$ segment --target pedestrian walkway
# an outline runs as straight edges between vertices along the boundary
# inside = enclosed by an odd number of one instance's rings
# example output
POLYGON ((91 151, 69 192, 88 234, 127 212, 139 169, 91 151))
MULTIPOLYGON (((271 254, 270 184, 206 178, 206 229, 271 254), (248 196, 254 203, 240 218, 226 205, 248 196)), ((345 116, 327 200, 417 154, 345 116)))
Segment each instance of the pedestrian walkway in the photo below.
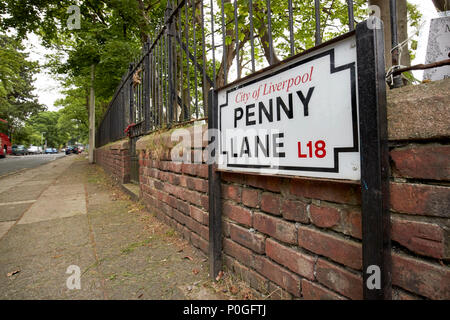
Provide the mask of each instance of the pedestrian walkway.
POLYGON ((161 223, 138 203, 132 201, 114 185, 98 166, 88 164, 84 156, 72 156, 59 159, 39 167, 0 179, 0 299, 228 299, 221 288, 208 278, 208 261, 200 251, 191 246, 169 227, 161 223), (80 271, 80 289, 68 289, 74 287, 77 267, 80 271))

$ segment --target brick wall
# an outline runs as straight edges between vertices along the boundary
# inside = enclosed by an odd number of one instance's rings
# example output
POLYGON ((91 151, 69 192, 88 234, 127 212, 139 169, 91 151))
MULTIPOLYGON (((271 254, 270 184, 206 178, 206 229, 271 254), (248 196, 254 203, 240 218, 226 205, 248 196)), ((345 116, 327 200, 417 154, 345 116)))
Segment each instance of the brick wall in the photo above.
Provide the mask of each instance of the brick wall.
POLYGON ((113 143, 108 144, 102 147, 95 149, 95 162, 103 167, 105 171, 112 175, 117 181, 121 183, 125 183, 129 182, 130 176, 130 165, 129 146, 128 139, 124 139, 113 143))
POLYGON ((139 153, 141 199, 151 211, 161 220, 175 229, 196 247, 208 255, 208 242, 209 238, 208 219, 208 166, 204 164, 193 164, 170 161, 170 151, 174 144, 170 140, 170 132, 162 134, 155 134, 139 139, 135 146, 139 153))
MULTIPOLYGON (((223 254, 225 267, 245 279, 252 287, 275 298, 334 299, 362 299, 361 191, 358 183, 295 178, 266 177, 222 172, 223 222, 223 254)), ((388 96, 388 118, 391 164, 392 267, 393 299, 450 299, 450 219, 450 166, 449 162, 450 110, 450 80, 391 90, 388 96)), ((140 152, 140 175, 141 197, 146 204, 158 217, 177 230, 204 252, 208 252, 208 173, 206 164, 183 164, 170 161, 170 151, 173 146, 169 133, 146 136, 138 141, 137 148, 140 152)), ((104 165, 112 166, 107 160, 104 165)))

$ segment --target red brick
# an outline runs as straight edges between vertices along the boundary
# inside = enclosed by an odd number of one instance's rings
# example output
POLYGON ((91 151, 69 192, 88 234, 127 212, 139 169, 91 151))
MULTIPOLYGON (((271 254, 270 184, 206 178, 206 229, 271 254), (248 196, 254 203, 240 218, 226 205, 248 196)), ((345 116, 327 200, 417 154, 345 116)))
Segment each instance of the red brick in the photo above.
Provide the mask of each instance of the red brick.
POLYGON ((271 176, 251 175, 246 175, 245 180, 246 184, 254 187, 263 189, 274 192, 280 192, 281 188, 281 178, 271 176))
POLYGON ((442 228, 436 224, 393 218, 391 224, 392 228, 392 232, 391 236, 393 240, 404 246, 414 252, 423 255, 440 259, 444 258, 444 233, 442 228))
POLYGON ((242 191, 242 203, 248 207, 257 208, 259 204, 259 195, 260 191, 257 190, 244 188, 242 191))
POLYGON ((297 231, 294 224, 283 220, 278 218, 273 217, 269 215, 257 212, 254 215, 254 227, 259 231, 277 239, 283 242, 294 244, 297 242, 297 231))
POLYGON ((266 255, 273 260, 286 267, 290 270, 300 275, 309 279, 314 280, 314 267, 315 259, 314 257, 289 248, 269 238, 266 241, 266 255))
POLYGON ((169 179, 170 172, 169 174, 169 172, 159 171, 159 179, 163 181, 168 181, 169 179))
POLYGON ((265 250, 265 237, 261 235, 254 232, 250 232, 249 229, 243 228, 234 224, 229 224, 230 231, 230 235, 231 239, 244 246, 258 253, 263 254, 265 250))
POLYGON ((232 204, 228 202, 224 202, 223 205, 223 213, 224 215, 232 220, 250 227, 252 226, 252 214, 250 210, 240 206, 232 204))
POLYGON ((284 219, 296 221, 304 223, 308 223, 309 219, 307 214, 306 207, 307 206, 304 202, 284 199, 282 202, 282 206, 281 211, 284 219))
POLYGON ((361 193, 360 186, 355 184, 344 183, 324 181, 296 180, 291 180, 290 193, 297 196, 308 198, 317 199, 340 203, 355 204, 360 204, 361 200, 361 193))
POLYGON ((222 184, 222 196, 224 199, 228 199, 233 200, 237 202, 240 202, 241 200, 241 192, 240 187, 239 187, 235 185, 222 184))
POLYGON ((181 173, 182 169, 182 163, 178 162, 171 161, 169 164, 168 169, 173 172, 177 173, 181 173))
POLYGON ((197 178, 190 178, 189 181, 189 183, 193 183, 193 189, 202 192, 207 193, 208 191, 208 181, 203 179, 197 178))
POLYGON ((330 228, 338 224, 340 219, 340 214, 338 209, 332 207, 318 206, 312 204, 309 208, 310 216, 312 223, 319 227, 330 228))
POLYGON ((185 224, 188 228, 196 233, 206 240, 209 240, 209 228, 199 223, 195 220, 188 216, 186 216, 185 220, 185 224))
POLYGON ((176 200, 176 206, 175 208, 182 212, 184 214, 189 215, 190 211, 189 207, 190 207, 188 203, 185 202, 180 200, 176 200))
POLYGON ((207 212, 209 209, 209 199, 208 195, 201 195, 200 198, 201 205, 207 212))
POLYGON ((190 216, 197 221, 205 225, 208 225, 209 223, 209 217, 208 213, 194 206, 190 206, 190 216))
POLYGON ((444 266, 440 266, 427 262, 395 253, 392 253, 392 284, 400 287, 406 290, 431 299, 448 300, 450 299, 450 269, 444 266))
POLYGON ((244 184, 245 178, 243 174, 237 173, 223 172, 221 175, 222 180, 227 182, 240 184, 244 184))
POLYGON ((209 178, 208 167, 208 165, 206 164, 198 164, 197 167, 197 175, 202 178, 207 179, 209 178))
POLYGON ((196 166, 195 164, 187 163, 183 163, 182 166, 182 172, 185 174, 192 175, 192 176, 196 175, 196 166))
POLYGON ((228 237, 230 237, 230 226, 232 223, 226 220, 222 220, 222 230, 223 236, 228 237))
POLYGON ((280 195, 275 194, 271 193, 263 193, 261 197, 261 209, 266 212, 271 213, 275 215, 281 215, 280 210, 280 204, 281 206, 280 199, 280 195))
POLYGON ((190 235, 191 242, 194 246, 198 248, 206 254, 208 254, 209 246, 209 245, 208 241, 205 240, 196 234, 197 233, 192 232, 190 235))
POLYGON ((395 168, 399 175, 410 178, 430 179, 441 180, 450 180, 450 165, 448 159, 450 159, 450 145, 411 145, 404 148, 393 149, 390 153, 391 157, 395 165, 395 168))
POLYGON ((450 216, 450 187, 444 187, 432 185, 413 184, 395 183, 390 183, 390 190, 391 195, 390 199, 391 207, 394 211, 399 212, 417 215, 434 216, 449 218, 450 216))
POLYGON ((327 233, 323 232, 307 227, 300 226, 298 230, 298 242, 300 246, 308 250, 327 257, 335 261, 343 264, 355 269, 360 270, 362 267, 362 251, 361 244, 327 233))
POLYGON ((248 268, 241 264, 236 260, 224 254, 225 261, 227 265, 235 274, 239 276, 240 279, 249 284, 253 288, 258 291, 262 293, 268 293, 268 280, 254 271, 248 268))
POLYGON ((396 288, 393 288, 392 291, 392 300, 421 300, 421 299, 400 289, 396 288))
POLYGON ((161 170, 168 171, 169 169, 169 165, 173 162, 165 161, 161 161, 160 166, 161 170))
POLYGON ((287 291, 273 282, 269 281, 268 285, 268 289, 269 295, 266 297, 271 300, 291 300, 295 299, 295 297, 287 291))
POLYGON ((274 282, 287 291, 297 297, 301 296, 300 295, 300 284, 301 278, 293 273, 287 270, 275 263, 262 256, 255 256, 255 269, 270 280, 274 282))
POLYGON ((349 298, 354 300, 358 300, 363 299, 363 280, 361 275, 353 273, 343 268, 322 259, 319 259, 316 266, 316 277, 319 282, 329 288, 349 298))
POLYGON ((181 175, 175 174, 170 174, 169 176, 169 180, 167 181, 173 185, 178 186, 180 183, 180 179, 181 175))
POLYGON ((305 279, 302 279, 301 285, 302 289, 302 295, 303 299, 308 300, 345 300, 347 299, 335 293, 316 283, 311 282, 305 279))
POLYGON ((239 261, 247 266, 252 267, 254 266, 254 258, 253 254, 251 250, 246 248, 227 238, 223 238, 223 251, 227 254, 235 258, 239 261))
POLYGON ((183 225, 187 225, 188 223, 187 218, 188 220, 188 216, 181 212, 175 209, 173 210, 172 211, 172 215, 174 219, 183 225))
POLYGON ((341 211, 341 224, 339 230, 346 234, 350 235, 355 238, 362 239, 362 226, 361 215, 360 211, 358 211, 350 209, 346 209, 341 211))

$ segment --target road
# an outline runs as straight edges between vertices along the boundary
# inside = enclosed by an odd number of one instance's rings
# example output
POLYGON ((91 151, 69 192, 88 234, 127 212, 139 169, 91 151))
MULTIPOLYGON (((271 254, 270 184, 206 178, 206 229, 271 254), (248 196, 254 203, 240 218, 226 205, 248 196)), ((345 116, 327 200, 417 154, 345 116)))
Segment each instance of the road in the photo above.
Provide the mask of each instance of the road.
POLYGON ((5 158, 0 158, 0 178, 5 175, 25 169, 34 168, 38 166, 49 162, 65 156, 65 153, 59 153, 57 154, 48 154, 36 155, 14 156, 10 155, 5 158))

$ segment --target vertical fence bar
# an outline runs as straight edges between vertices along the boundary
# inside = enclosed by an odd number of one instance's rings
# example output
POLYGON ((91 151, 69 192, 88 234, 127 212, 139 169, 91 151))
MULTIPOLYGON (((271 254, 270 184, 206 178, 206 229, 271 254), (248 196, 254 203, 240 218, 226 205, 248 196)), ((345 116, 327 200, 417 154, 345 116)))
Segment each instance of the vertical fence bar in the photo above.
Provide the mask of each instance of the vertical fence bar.
MULTIPOLYGON (((394 68, 400 64, 399 58, 398 39, 397 16, 397 0, 390 0, 389 5, 390 3, 390 14, 391 36, 391 42, 392 46, 391 53, 392 61, 392 65, 394 68)), ((398 76, 394 76, 392 85, 395 89, 402 86, 402 79, 401 75, 396 75, 398 76)))
MULTIPOLYGON (((216 170, 217 164, 217 160, 208 165, 208 173, 209 177, 208 181, 209 185, 209 227, 209 274, 212 279, 216 279, 217 275, 222 269, 222 217, 221 186, 221 176, 220 172, 216 170)), ((208 102, 209 112, 208 122, 209 142, 214 144, 214 149, 215 151, 213 156, 217 159, 218 153, 216 136, 214 140, 212 135, 213 129, 218 129, 217 112, 218 106, 217 95, 214 90, 210 90, 208 94, 209 104, 208 102)))
MULTIPOLYGON (((195 3, 196 2, 192 1, 192 7, 193 13, 192 11, 193 23, 193 31, 194 45, 193 43, 194 59, 195 60, 196 60, 197 54, 196 26, 195 19, 196 21, 195 13, 196 15, 196 8, 195 3)), ((195 106, 196 118, 200 117, 199 116, 198 109, 198 89, 197 68, 197 63, 194 61, 193 66, 194 64, 194 71, 195 91, 195 106)))
POLYGON ((212 55, 213 75, 213 83, 214 89, 216 86, 216 71, 215 54, 215 50, 214 25, 214 4, 213 6, 214 0, 212 0, 210 1, 211 9, 210 7, 211 19, 211 26, 212 46, 212 55))
MULTIPOLYGON (((133 123, 134 121, 133 112, 134 96, 133 87, 133 83, 132 78, 131 79, 129 83, 128 82, 130 95, 129 98, 130 103, 129 108, 129 124, 133 123)), ((132 77, 132 75, 131 72, 134 66, 134 65, 132 62, 129 67, 130 77, 132 77)))
POLYGON ((385 72, 383 28, 368 28, 367 22, 361 22, 356 27, 357 63, 358 81, 360 142, 361 178, 362 242, 363 268, 363 293, 364 299, 377 300, 391 299, 391 251, 389 197, 389 152, 388 147, 385 72), (374 275, 380 280, 380 286, 368 286, 368 278, 374 275))
POLYGON ((294 38, 293 19, 293 9, 292 0, 290 0, 288 1, 289 19, 289 23, 290 41, 290 53, 292 57, 295 53, 294 44, 294 38))
POLYGON ((159 43, 159 54, 158 52, 159 58, 159 67, 160 71, 159 80, 159 103, 158 112, 159 128, 161 128, 163 124, 163 87, 164 83, 163 76, 163 40, 163 36, 161 36, 158 41, 159 43))
POLYGON ((238 19, 238 15, 237 0, 235 0, 234 3, 234 13, 235 33, 235 42, 236 48, 235 46, 236 54, 236 65, 237 75, 237 79, 240 79, 240 66, 239 47, 239 36, 238 19))
POLYGON ((314 0, 315 2, 315 44, 317 45, 321 44, 322 41, 320 31, 320 1, 318 0, 314 0))
POLYGON ((224 80, 224 84, 227 84, 227 58, 226 39, 226 27, 225 23, 224 6, 224 0, 221 0, 221 9, 222 29, 222 33, 223 49, 222 56, 223 60, 224 80))
POLYGON ((187 77, 186 75, 187 81, 187 102, 186 100, 187 108, 187 115, 184 120, 189 120, 191 112, 190 107, 190 76, 189 55, 189 41, 188 28, 189 24, 188 13, 188 5, 186 1, 185 10, 185 39, 186 43, 185 45, 186 63, 186 67, 187 77))
POLYGON ((205 91, 206 85, 206 71, 207 67, 206 62, 206 55, 205 44, 206 40, 205 38, 204 17, 204 7, 203 0, 200 3, 201 24, 202 36, 202 59, 203 63, 202 70, 202 98, 203 114, 206 115, 208 111, 207 106, 208 92, 205 91))
POLYGON ((249 0, 249 11, 250 29, 250 33, 251 53, 251 57, 252 69, 252 73, 256 72, 255 71, 255 59, 254 54, 255 56, 254 43, 254 39, 253 20, 253 1, 251 0, 249 0))
POLYGON ((354 13, 353 4, 353 0, 347 0, 348 7, 348 11, 349 29, 350 31, 354 30, 354 13))
MULTIPOLYGON (((173 19, 169 19, 167 26, 167 60, 168 89, 167 101, 168 101, 167 107, 168 109, 168 126, 170 127, 174 119, 174 114, 175 102, 174 95, 175 97, 174 73, 175 75, 174 65, 175 61, 173 53, 173 46, 172 39, 174 35, 174 26, 173 19)), ((170 0, 167 7, 168 16, 170 16, 172 9, 170 5, 170 0)))
MULTIPOLYGON (((185 116, 184 99, 185 101, 185 93, 183 89, 184 83, 183 51, 180 44, 180 48, 179 52, 180 56, 179 62, 180 68, 180 78, 179 87, 178 89, 180 93, 181 102, 180 106, 181 110, 180 117, 178 120, 180 121, 184 120, 185 116)), ((181 8, 178 12, 178 38, 180 39, 180 43, 181 43, 182 35, 182 25, 181 12, 181 8)), ((178 59, 178 55, 176 51, 177 60, 178 59)))
POLYGON ((169 110, 169 59, 168 44, 168 40, 169 36, 168 33, 168 29, 166 29, 167 33, 165 34, 164 41, 164 67, 165 79, 164 83, 165 93, 164 98, 165 96, 165 120, 166 125, 170 125, 169 110))
POLYGON ((274 51, 273 47, 272 28, 271 8, 271 4, 270 0, 266 0, 267 10, 268 31, 267 33, 268 35, 269 49, 270 53, 269 54, 269 63, 271 66, 274 62, 274 51))

